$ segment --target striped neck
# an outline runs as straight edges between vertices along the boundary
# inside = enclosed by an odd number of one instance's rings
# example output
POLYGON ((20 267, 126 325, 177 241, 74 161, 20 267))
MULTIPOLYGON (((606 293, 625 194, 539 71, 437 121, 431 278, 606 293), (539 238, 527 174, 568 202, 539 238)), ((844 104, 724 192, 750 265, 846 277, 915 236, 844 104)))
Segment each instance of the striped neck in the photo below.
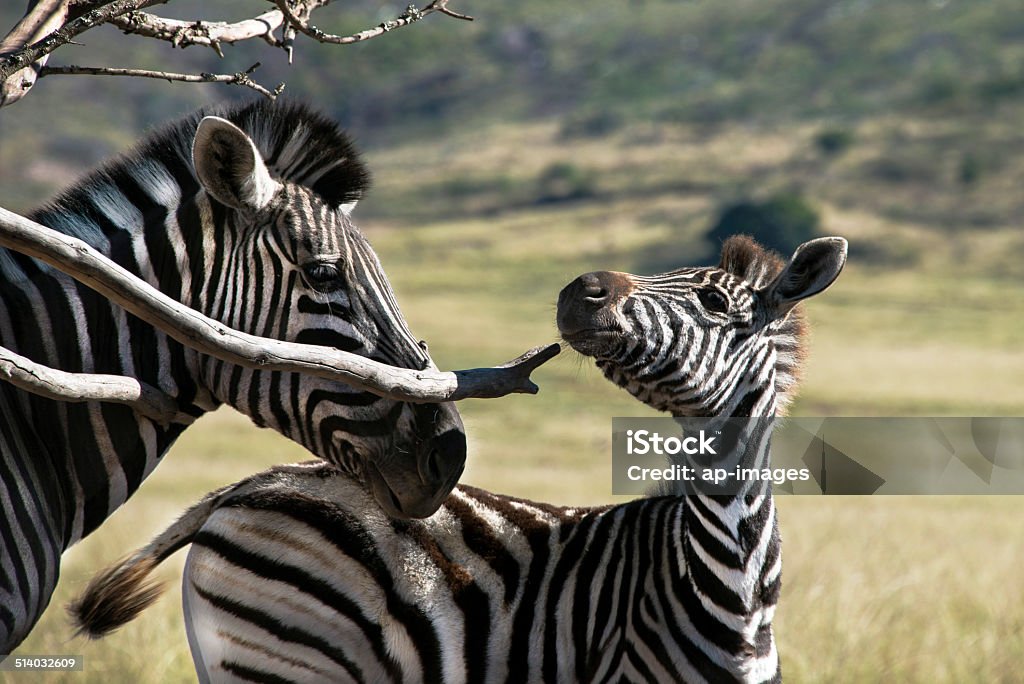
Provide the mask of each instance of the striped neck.
MULTIPOLYGON (((735 652, 747 655, 734 663, 739 681, 760 681, 771 677, 777 668, 777 654, 771 629, 781 573, 781 546, 770 480, 747 479, 738 492, 723 494, 692 490, 679 498, 679 526, 673 529, 671 543, 685 559, 685 581, 708 613, 721 623, 722 630, 729 633, 736 646, 735 652)), ((774 380, 761 383, 738 395, 728 418, 751 418, 723 422, 721 443, 726 445, 728 469, 742 468, 760 471, 771 467, 771 438, 777 403, 774 380)))

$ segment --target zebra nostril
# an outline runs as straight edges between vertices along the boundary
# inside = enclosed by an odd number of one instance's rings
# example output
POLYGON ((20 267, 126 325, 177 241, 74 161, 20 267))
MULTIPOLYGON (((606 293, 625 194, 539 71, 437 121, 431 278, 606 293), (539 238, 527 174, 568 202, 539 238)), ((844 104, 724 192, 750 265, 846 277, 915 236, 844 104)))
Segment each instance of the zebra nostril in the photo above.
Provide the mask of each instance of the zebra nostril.
POLYGON ((608 299, 609 295, 609 291, 599 274, 592 273, 581 276, 580 283, 582 286, 582 297, 590 303, 595 304, 604 304, 608 299))
POLYGON ((605 288, 598 285, 588 285, 584 291, 584 298, 595 303, 602 303, 607 300, 608 294, 608 290, 605 288))
POLYGON ((424 457, 424 472, 420 475, 426 475, 424 479, 428 482, 439 482, 443 480, 443 473, 441 465, 441 454, 439 450, 432 447, 424 457))

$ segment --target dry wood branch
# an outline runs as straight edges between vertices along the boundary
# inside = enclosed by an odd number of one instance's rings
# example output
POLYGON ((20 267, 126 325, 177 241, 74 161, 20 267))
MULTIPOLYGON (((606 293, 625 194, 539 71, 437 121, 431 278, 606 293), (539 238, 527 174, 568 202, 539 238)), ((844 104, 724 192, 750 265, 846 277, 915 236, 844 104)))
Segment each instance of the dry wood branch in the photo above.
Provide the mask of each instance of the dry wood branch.
POLYGON ((281 47, 283 43, 275 37, 273 32, 283 24, 284 18, 280 10, 272 10, 253 18, 231 23, 226 22, 188 21, 164 18, 149 13, 138 11, 114 18, 109 22, 125 32, 169 42, 175 47, 184 48, 193 45, 211 46, 222 58, 221 44, 230 44, 255 38, 263 39, 273 47, 281 47))
POLYGON ((393 367, 353 354, 327 347, 292 343, 250 335, 230 328, 172 299, 122 268, 80 240, 57 232, 0 208, 0 245, 35 257, 70 275, 183 344, 197 351, 241 366, 276 371, 305 373, 330 379, 395 400, 425 403, 473 398, 496 398, 511 393, 535 393, 539 390, 529 377, 533 370, 560 352, 557 344, 534 350, 503 366, 443 373, 434 369, 418 371, 393 367))
POLYGON ((310 23, 311 12, 329 4, 333 0, 272 0, 278 8, 249 19, 236 22, 187 21, 163 18, 141 10, 169 0, 34 0, 24 18, 0 44, 0 108, 24 97, 43 71, 46 75, 62 73, 139 76, 181 82, 220 82, 244 85, 271 97, 273 93, 242 75, 206 74, 192 75, 134 69, 79 67, 44 68, 49 55, 81 34, 104 23, 111 23, 126 32, 169 42, 178 48, 204 44, 223 56, 221 45, 257 38, 285 50, 291 64, 294 38, 297 30, 323 43, 348 44, 364 41, 413 23, 434 12, 465 20, 473 18, 448 9, 446 0, 434 0, 421 9, 411 4, 398 18, 349 36, 339 36, 322 31, 310 23), (281 39, 273 34, 278 27, 282 28, 281 39))
POLYGON ((308 22, 313 10, 327 3, 320 0, 310 0, 294 2, 287 0, 273 0, 284 15, 288 25, 319 42, 333 44, 351 44, 371 39, 391 31, 411 24, 434 12, 438 12, 459 19, 473 21, 472 17, 447 9, 447 0, 435 0, 420 10, 412 4, 396 19, 382 23, 375 27, 353 34, 345 36, 326 33, 308 22), (298 11, 292 9, 293 4, 298 11))
POLYGON ((130 406, 141 414, 165 425, 175 420, 180 414, 173 399, 161 391, 133 378, 115 375, 71 373, 44 366, 0 346, 0 379, 34 394, 61 401, 72 402, 97 401, 117 403, 130 406))
POLYGON ((89 67, 72 65, 58 66, 45 66, 39 70, 39 77, 54 75, 90 75, 138 77, 165 80, 172 82, 201 83, 224 83, 237 85, 249 88, 270 99, 274 99, 284 90, 284 83, 280 84, 272 91, 257 83, 249 77, 261 64, 257 63, 243 72, 232 74, 213 74, 209 73, 193 74, 184 74, 152 70, 98 67, 89 67))

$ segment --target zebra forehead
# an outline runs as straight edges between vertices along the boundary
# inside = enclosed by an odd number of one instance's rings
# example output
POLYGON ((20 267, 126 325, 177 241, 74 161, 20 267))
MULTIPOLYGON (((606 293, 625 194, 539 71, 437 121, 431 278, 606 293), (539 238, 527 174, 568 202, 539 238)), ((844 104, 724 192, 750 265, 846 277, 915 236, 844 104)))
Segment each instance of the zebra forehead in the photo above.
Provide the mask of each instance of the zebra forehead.
POLYGON ((637 291, 650 295, 663 294, 667 296, 678 295, 710 286, 714 286, 731 294, 740 294, 750 286, 743 278, 722 269, 713 267, 689 267, 651 276, 631 276, 637 291))
POLYGON ((785 264, 784 259, 774 251, 764 247, 747 235, 738 235, 729 237, 723 244, 719 264, 715 266, 684 267, 653 276, 630 276, 639 288, 656 289, 660 286, 665 287, 691 285, 695 287, 716 285, 728 291, 742 290, 745 286, 757 289, 765 287, 781 272, 785 264))

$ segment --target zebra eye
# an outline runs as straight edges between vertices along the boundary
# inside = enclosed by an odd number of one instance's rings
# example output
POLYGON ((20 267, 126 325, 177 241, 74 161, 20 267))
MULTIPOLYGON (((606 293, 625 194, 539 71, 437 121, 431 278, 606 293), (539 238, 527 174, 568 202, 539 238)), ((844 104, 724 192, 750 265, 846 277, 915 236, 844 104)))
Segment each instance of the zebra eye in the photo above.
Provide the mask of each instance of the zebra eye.
POLYGON ((322 293, 327 293, 335 290, 341 287, 341 278, 339 270, 335 265, 327 263, 314 263, 303 266, 303 271, 307 282, 310 287, 315 290, 322 293))
POLYGON ((718 313, 727 313, 729 309, 729 304, 727 300, 719 291, 712 289, 699 290, 697 296, 702 306, 708 311, 718 313))

